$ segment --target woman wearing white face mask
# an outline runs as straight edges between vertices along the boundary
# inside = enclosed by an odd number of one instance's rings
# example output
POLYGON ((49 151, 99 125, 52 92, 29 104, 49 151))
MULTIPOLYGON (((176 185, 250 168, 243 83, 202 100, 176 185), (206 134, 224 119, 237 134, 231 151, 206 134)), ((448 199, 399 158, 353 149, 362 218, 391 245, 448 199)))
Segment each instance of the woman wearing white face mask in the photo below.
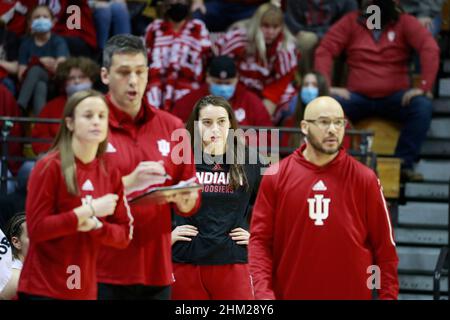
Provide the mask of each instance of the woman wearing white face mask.
MULTIPOLYGON (((94 61, 84 57, 72 57, 58 65, 55 78, 57 83, 61 85, 60 90, 61 94, 50 101, 44 106, 38 118, 51 118, 60 119, 62 115, 67 100, 70 96, 79 91, 91 89, 93 84, 99 76, 99 67, 94 61)), ((54 138, 59 130, 59 124, 37 123, 33 128, 32 133, 32 137, 37 138, 54 138)), ((37 155, 47 151, 51 145, 50 143, 32 143, 33 152, 37 155)))
MULTIPOLYGON (((39 118, 46 119, 50 118, 57 119, 61 119, 65 104, 70 96, 79 91, 91 89, 93 84, 99 76, 99 66, 93 61, 84 57, 71 57, 58 65, 55 77, 56 83, 61 85, 61 94, 45 104, 38 116, 39 118)), ((60 127, 59 123, 52 124, 50 123, 36 123, 33 127, 31 134, 33 138, 52 139, 57 135, 60 127)), ((32 145, 32 151, 37 156, 48 151, 52 143, 33 142, 32 145)), ((34 161, 26 161, 20 169, 26 181, 35 163, 34 161)))
MULTIPOLYGON (((299 94, 292 99, 289 109, 295 109, 294 114, 283 122, 283 127, 292 127, 299 128, 301 120, 303 119, 304 110, 307 104, 319 96, 325 96, 329 95, 329 87, 323 75, 318 72, 309 72, 304 75, 302 82, 302 86, 299 94)), ((300 145, 301 135, 299 134, 282 133, 280 146, 285 147, 289 147, 296 148, 300 145)))
MULTIPOLYGON (((294 97, 290 104, 290 109, 295 109, 294 114, 283 122, 283 127, 299 128, 301 120, 303 120, 304 111, 306 106, 313 100, 321 96, 328 96, 330 93, 328 84, 324 76, 320 72, 314 71, 305 74, 302 81, 302 86, 298 95, 294 97)), ((298 148, 303 140, 302 134, 281 133, 280 146, 283 147, 298 148)), ((343 147, 346 149, 350 148, 351 144, 351 140, 349 136, 345 136, 343 142, 343 147)))
POLYGON ((22 42, 19 51, 19 70, 18 75, 19 79, 22 83, 18 98, 18 104, 24 111, 28 112, 31 107, 33 115, 38 115, 45 104, 47 99, 47 91, 48 83, 55 71, 59 63, 63 62, 69 55, 69 51, 66 43, 63 38, 52 33, 51 30, 53 26, 53 15, 49 7, 43 5, 39 5, 32 10, 28 19, 28 23, 30 30, 30 34, 22 42))

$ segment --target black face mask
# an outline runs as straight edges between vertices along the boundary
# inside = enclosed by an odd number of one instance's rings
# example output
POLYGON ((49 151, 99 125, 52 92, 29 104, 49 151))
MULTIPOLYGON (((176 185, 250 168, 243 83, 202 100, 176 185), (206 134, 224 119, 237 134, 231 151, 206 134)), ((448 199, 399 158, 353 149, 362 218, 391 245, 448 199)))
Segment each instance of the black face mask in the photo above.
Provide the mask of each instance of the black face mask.
POLYGON ((183 20, 188 16, 189 12, 189 6, 186 4, 179 3, 175 3, 175 4, 170 5, 167 11, 166 12, 167 16, 173 21, 175 22, 179 22, 183 20))

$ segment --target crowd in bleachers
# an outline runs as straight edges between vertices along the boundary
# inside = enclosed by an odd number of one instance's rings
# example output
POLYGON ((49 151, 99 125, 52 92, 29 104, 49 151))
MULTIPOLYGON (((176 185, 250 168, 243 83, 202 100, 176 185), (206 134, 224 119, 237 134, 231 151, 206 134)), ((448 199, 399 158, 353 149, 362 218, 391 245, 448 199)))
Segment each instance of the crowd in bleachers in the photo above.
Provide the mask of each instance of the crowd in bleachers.
MULTIPOLYGON (((102 52, 108 39, 113 35, 130 33, 140 36, 146 47, 149 71, 145 99, 150 106, 172 113, 186 122, 197 99, 209 94, 221 96, 230 102, 239 125, 298 127, 306 105, 318 96, 332 95, 341 103, 348 119, 355 122, 364 118, 376 116, 401 122, 402 129, 396 152, 403 162, 402 168, 405 179, 421 179, 413 170, 431 121, 433 89, 439 66, 439 48, 435 39, 440 31, 440 12, 443 1, 395 0, 390 1, 370 0, 274 0, 270 1, 258 0, 188 0, 134 1, 0 0, 0 116, 60 119, 68 97, 79 91, 94 88, 107 93, 101 79, 102 52), (381 29, 370 30, 366 25, 370 15, 365 10, 371 3, 381 7, 381 29), (411 84, 411 70, 421 75, 419 83, 411 84)), ((8 182, 8 195, 0 194, 0 222, 4 222, 15 212, 23 210, 27 178, 34 165, 34 161, 8 161, 8 176, 18 178, 8 182)), ((60 124, 39 123, 35 124, 15 123, 9 135, 39 138, 55 138, 60 124)), ((9 142, 8 155, 38 157, 48 151, 52 143, 25 143, 9 142)), ((300 145, 299 135, 281 135, 281 145, 295 147, 300 145)), ((18 226, 10 236, 20 242, 20 222, 15 222, 18 226)))

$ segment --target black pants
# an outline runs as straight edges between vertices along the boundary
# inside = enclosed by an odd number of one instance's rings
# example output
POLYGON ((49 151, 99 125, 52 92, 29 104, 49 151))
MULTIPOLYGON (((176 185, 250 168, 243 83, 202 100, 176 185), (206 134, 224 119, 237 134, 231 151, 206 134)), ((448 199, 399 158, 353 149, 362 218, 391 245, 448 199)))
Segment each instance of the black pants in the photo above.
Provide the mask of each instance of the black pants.
POLYGON ((134 285, 115 285, 102 283, 98 283, 98 300, 170 300, 171 296, 171 286, 156 286, 134 285))

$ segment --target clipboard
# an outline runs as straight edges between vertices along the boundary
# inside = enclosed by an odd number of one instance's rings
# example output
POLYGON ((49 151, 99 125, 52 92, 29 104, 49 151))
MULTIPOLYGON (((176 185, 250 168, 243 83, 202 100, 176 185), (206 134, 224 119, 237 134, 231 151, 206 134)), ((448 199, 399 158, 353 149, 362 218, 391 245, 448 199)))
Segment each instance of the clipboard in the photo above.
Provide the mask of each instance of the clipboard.
POLYGON ((194 178, 187 181, 183 181, 175 185, 170 186, 158 187, 154 187, 149 189, 145 192, 135 197, 129 198, 127 199, 130 204, 163 204, 167 202, 167 198, 173 196, 174 194, 195 191, 202 190, 203 185, 198 183, 192 184, 195 179, 194 178))

